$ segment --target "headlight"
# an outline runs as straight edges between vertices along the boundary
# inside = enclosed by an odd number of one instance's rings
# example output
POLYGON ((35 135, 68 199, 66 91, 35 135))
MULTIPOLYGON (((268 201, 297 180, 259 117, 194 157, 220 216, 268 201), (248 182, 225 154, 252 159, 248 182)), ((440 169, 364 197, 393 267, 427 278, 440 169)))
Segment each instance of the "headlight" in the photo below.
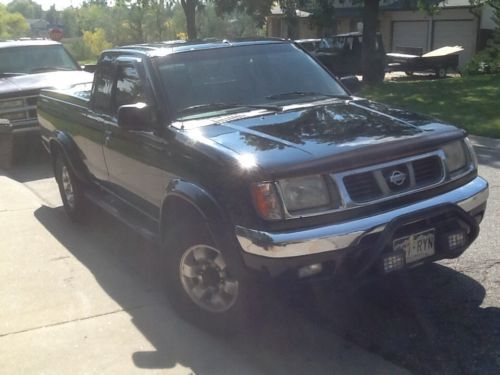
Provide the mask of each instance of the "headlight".
POLYGON ((336 203, 332 205, 332 199, 326 181, 323 176, 312 176, 284 179, 274 182, 265 182, 253 184, 251 188, 253 198, 255 206, 261 217, 267 220, 279 220, 284 218, 283 203, 287 212, 291 214, 297 214, 306 210, 317 210, 319 213, 323 209, 335 208, 339 207, 340 199, 333 199, 336 203))
POLYGON ((455 141, 444 146, 443 149, 446 159, 446 163, 449 173, 452 173, 462 169, 466 166, 467 162, 467 158, 464 146, 464 142, 460 140, 461 141, 455 141))
POLYGON ((286 208, 290 213, 303 210, 330 206, 330 197, 327 185, 325 179, 321 176, 307 176, 280 180, 279 183, 284 203, 286 208))

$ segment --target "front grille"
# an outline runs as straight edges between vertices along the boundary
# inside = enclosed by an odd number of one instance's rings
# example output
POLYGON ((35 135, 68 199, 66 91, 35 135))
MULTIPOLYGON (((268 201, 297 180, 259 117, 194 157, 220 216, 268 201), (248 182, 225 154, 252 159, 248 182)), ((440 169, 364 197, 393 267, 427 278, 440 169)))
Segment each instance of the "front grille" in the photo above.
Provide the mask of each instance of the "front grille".
POLYGON ((351 172, 344 174, 342 180, 346 191, 352 201, 356 203, 365 203, 409 192, 436 184, 443 180, 444 174, 442 163, 440 157, 436 155, 432 155, 413 159, 398 163, 390 163, 362 169, 359 173, 351 172))
POLYGON ((0 101, 0 118, 4 118, 10 120, 10 122, 14 124, 18 122, 23 122, 31 120, 35 120, 37 118, 36 111, 36 107, 38 96, 28 96, 26 97, 18 97, 6 99, 0 101), (19 105, 9 106, 9 103, 15 102, 20 101, 19 105))
POLYGON ((376 181, 374 175, 370 172, 366 172, 368 173, 363 173, 351 175, 344 178, 344 183, 349 194, 352 200, 359 202, 364 202, 376 199, 383 195, 381 190, 376 181))
POLYGON ((427 185, 435 183, 441 180, 443 175, 443 171, 441 161, 437 156, 430 157, 421 159, 413 161, 413 166, 415 178, 415 182, 418 187, 427 185))

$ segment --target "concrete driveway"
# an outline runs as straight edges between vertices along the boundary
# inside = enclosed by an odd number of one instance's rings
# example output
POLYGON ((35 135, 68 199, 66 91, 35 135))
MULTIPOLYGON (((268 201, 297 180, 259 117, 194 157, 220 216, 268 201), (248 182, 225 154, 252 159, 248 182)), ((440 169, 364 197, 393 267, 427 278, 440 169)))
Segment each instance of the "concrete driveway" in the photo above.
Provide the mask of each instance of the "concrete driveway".
POLYGON ((176 315, 163 297, 160 281, 161 269, 157 254, 151 245, 96 208, 86 225, 75 225, 69 222, 62 209, 57 189, 47 159, 39 152, 0 178, 0 373, 6 374, 134 374, 143 372, 169 374, 322 374, 328 373, 347 374, 403 374, 407 371, 343 339, 288 307, 278 296, 269 306, 268 313, 256 329, 229 339, 212 336, 186 323, 176 315))
POLYGON ((490 181, 491 195, 479 239, 462 257, 392 277, 348 295, 337 292, 328 282, 282 286, 271 292, 272 303, 268 303, 268 313, 256 329, 230 339, 214 337, 185 323, 174 314, 161 292, 161 268, 154 247, 95 208, 87 225, 72 225, 65 217, 49 165, 43 154, 36 154, 0 178, 0 286, 0 369, 6 374, 29 373, 107 373, 132 374, 148 371, 152 373, 240 374, 302 374, 306 373, 359 374, 390 374, 405 373, 404 367, 416 373, 463 374, 500 374, 500 230, 500 142, 481 138, 474 138, 481 163, 480 173, 490 181))

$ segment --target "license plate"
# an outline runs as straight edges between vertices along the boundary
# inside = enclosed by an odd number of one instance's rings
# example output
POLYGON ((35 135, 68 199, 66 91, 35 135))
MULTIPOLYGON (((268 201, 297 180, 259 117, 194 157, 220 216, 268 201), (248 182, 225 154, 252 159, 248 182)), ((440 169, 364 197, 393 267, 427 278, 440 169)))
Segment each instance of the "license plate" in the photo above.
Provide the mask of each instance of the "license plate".
POLYGON ((435 251, 435 229, 432 229, 393 240, 393 251, 405 251, 406 263, 413 263, 430 256, 434 255, 435 251))

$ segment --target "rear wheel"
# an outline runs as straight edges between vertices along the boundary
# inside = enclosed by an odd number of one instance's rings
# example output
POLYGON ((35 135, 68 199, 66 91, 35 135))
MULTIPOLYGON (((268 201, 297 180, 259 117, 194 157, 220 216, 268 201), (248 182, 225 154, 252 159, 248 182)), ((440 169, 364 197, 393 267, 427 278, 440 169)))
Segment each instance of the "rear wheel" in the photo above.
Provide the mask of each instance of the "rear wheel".
POLYGON ((165 246, 167 267, 166 291, 173 308, 184 318, 198 326, 218 334, 233 334, 242 330, 251 323, 256 321, 255 317, 258 313, 261 302, 257 296, 257 280, 247 270, 235 254, 214 244, 210 237, 208 230, 202 226, 190 224, 169 228, 170 239, 165 246))
POLYGON ((86 203, 83 193, 83 185, 74 174, 69 164, 64 156, 61 152, 58 152, 55 157, 55 174, 64 208, 68 216, 75 222, 80 222, 84 220, 86 203))

